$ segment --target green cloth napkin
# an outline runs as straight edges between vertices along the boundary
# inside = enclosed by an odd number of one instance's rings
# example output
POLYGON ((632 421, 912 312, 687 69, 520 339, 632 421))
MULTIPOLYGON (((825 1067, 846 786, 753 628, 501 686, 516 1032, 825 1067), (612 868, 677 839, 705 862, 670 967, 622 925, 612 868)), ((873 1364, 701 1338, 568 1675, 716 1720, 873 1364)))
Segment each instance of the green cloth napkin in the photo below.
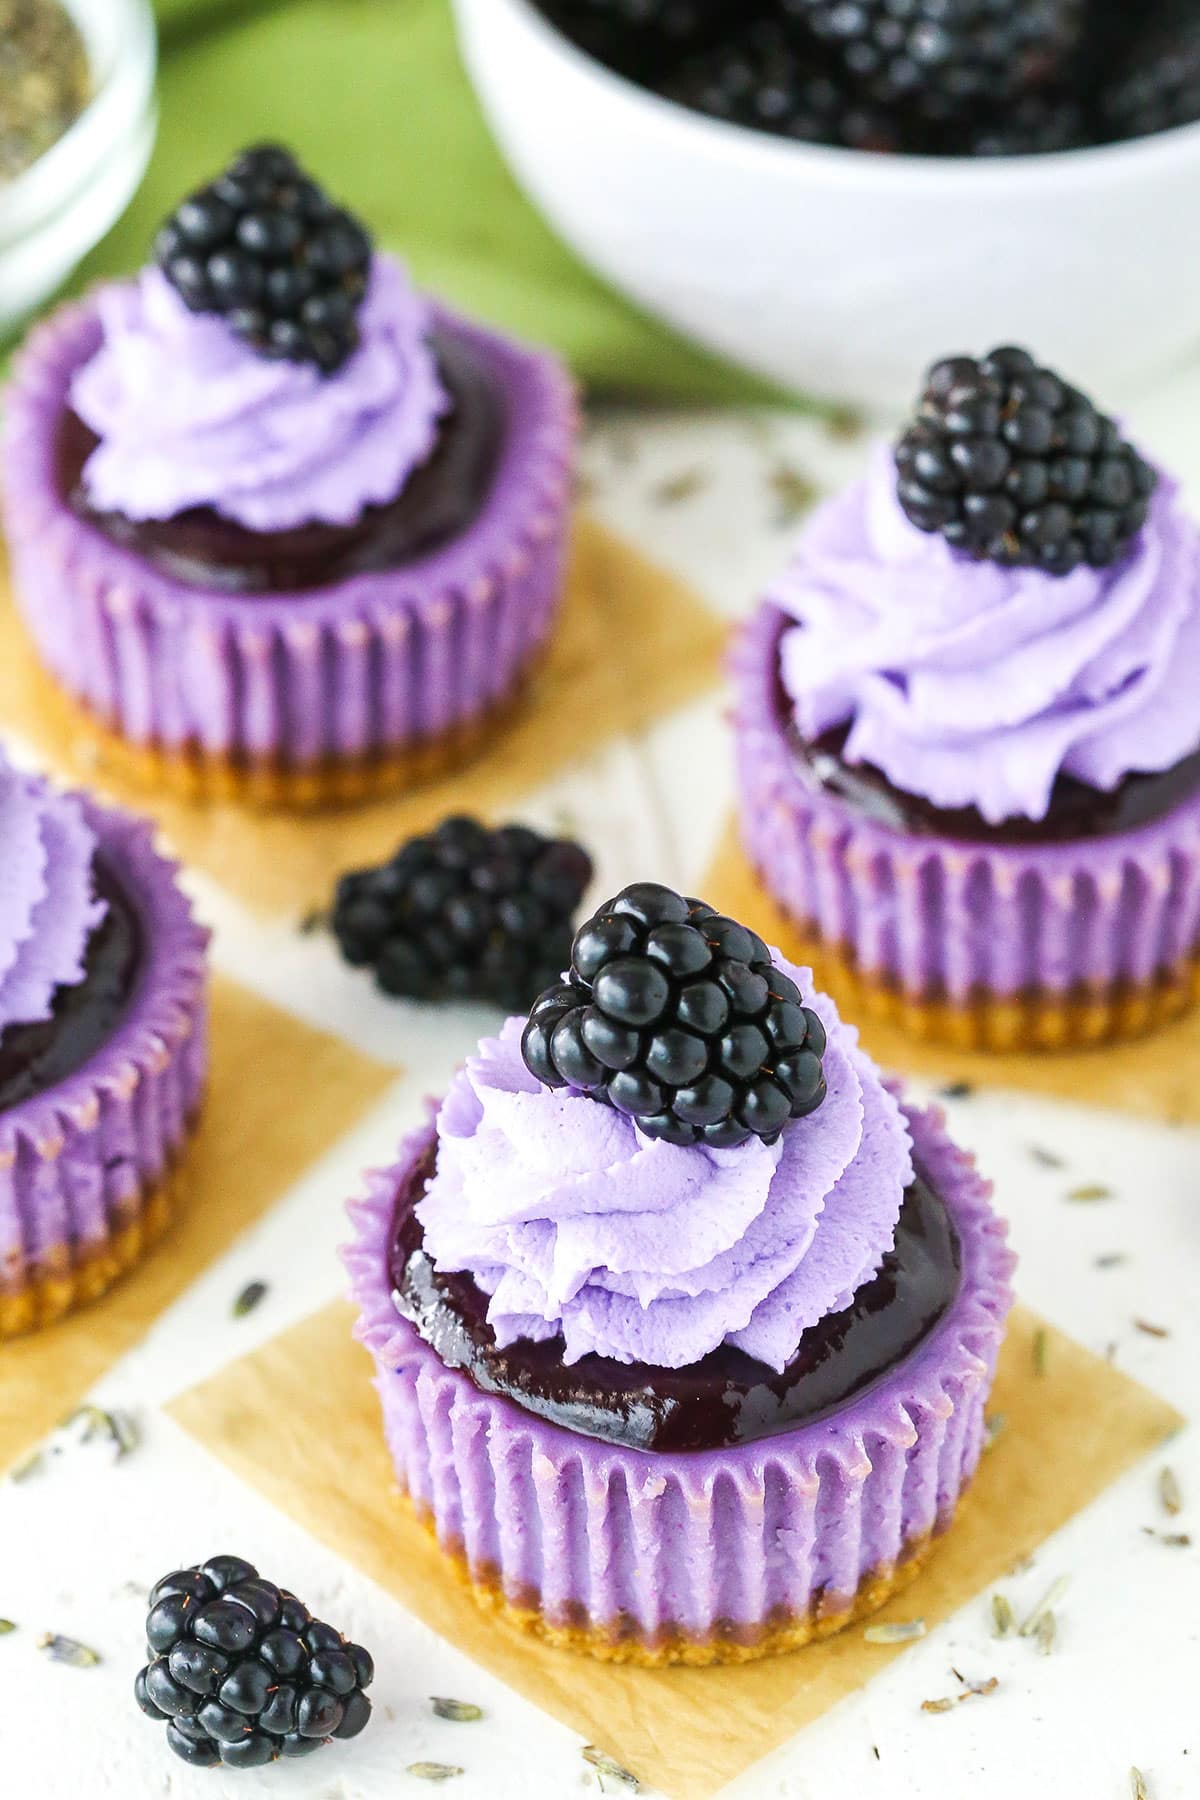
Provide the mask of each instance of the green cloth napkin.
POLYGON ((778 398, 770 389, 688 343, 633 308, 578 263, 524 199, 495 148, 458 56, 447 0, 219 0, 155 0, 162 23, 161 129, 150 171, 130 210, 83 266, 75 286, 144 263, 156 228, 186 190, 213 175, 241 145, 267 136, 294 147, 322 182, 363 217, 380 242, 404 255, 421 283, 506 329, 559 348, 589 387, 701 402, 778 398))

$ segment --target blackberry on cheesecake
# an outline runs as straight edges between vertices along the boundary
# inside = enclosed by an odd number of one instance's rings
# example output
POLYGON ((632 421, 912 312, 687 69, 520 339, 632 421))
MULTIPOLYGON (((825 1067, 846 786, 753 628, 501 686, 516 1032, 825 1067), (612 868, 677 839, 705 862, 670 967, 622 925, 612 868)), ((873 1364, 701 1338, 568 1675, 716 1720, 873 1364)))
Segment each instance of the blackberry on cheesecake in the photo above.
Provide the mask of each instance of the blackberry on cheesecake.
POLYGON ((906 515, 921 531, 940 532, 951 544, 978 558, 1066 575, 1083 562, 1097 569, 1116 563, 1145 524, 1156 479, 1153 469, 1092 401, 1022 349, 1006 345, 979 359, 955 355, 932 366, 915 418, 897 445, 898 495, 906 515))
POLYGON ((416 1000, 479 999, 511 1011, 524 1010, 539 990, 560 974, 570 957, 574 916, 592 873, 592 861, 581 845, 565 839, 551 839, 515 823, 492 830, 468 816, 446 818, 432 833, 410 839, 383 865, 346 874, 339 881, 332 924, 342 954, 351 965, 371 967, 383 992, 416 1000))
POLYGON ((368 285, 373 243, 367 231, 350 213, 336 205, 284 147, 262 144, 242 152, 217 179, 184 199, 159 232, 156 257, 169 281, 192 311, 222 315, 233 331, 263 355, 314 364, 328 374, 338 369, 359 343, 357 311, 368 285))
POLYGON ((755 1136, 773 1143, 789 1121, 812 1113, 825 1099, 823 1026, 757 934, 708 905, 651 882, 628 887, 584 925, 575 938, 568 975, 535 1002, 521 1045, 526 1065, 547 1087, 578 1089, 634 1118, 644 1134, 675 1144, 731 1148, 755 1136))

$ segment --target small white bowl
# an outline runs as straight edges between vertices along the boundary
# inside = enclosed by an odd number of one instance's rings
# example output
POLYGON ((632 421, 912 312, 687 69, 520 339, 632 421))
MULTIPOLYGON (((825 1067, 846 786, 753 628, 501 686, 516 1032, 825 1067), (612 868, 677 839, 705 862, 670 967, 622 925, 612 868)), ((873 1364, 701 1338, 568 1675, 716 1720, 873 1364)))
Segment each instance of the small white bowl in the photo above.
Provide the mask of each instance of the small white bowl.
POLYGON ((706 118, 645 92, 579 52, 526 0, 454 0, 464 56, 499 143, 527 193, 586 262, 645 308, 743 366, 795 390, 889 408, 910 403, 925 365, 940 355, 1020 341, 1108 402, 1124 398, 1200 343, 1200 123, 1126 144, 1034 157, 973 160, 883 156, 798 144, 706 118))
POLYGON ((156 34, 149 0, 65 0, 86 44, 93 81, 92 99, 64 135, 16 179, 0 187, 0 337, 31 312, 59 286, 127 206, 144 173, 154 139, 157 116, 154 95, 156 34))

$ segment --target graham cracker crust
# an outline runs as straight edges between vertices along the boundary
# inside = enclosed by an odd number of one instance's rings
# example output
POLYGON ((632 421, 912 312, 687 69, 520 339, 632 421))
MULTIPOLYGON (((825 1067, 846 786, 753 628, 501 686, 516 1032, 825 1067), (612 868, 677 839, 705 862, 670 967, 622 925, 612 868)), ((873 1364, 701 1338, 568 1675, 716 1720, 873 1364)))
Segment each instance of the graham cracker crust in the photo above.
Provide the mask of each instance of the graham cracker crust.
POLYGON ((512 695, 475 720, 437 737, 396 752, 296 767, 274 760, 255 761, 238 756, 208 754, 193 746, 177 750, 133 743, 64 690, 39 666, 33 678, 37 703, 48 738, 87 781, 110 781, 195 804, 224 802, 259 811, 303 812, 343 807, 399 796, 411 789, 453 773, 476 758, 487 741, 511 723, 527 703, 536 663, 512 695))
POLYGON ((1146 1036, 1183 1015, 1200 1001, 1200 951, 1180 969, 1160 972, 1149 984, 1122 982, 1097 990, 1082 985, 1061 995, 1035 989, 1004 997, 977 991, 965 1005, 934 995, 918 997, 903 992, 887 979, 862 973, 847 949, 826 944, 814 930, 787 918, 795 937, 780 946, 791 960, 814 964, 822 986, 833 989, 841 1006, 902 1030, 912 1042, 944 1046, 961 1051, 1013 1052, 1078 1050, 1146 1036))
MULTIPOLYGON (((628 1614, 600 1627, 585 1622, 555 1623, 545 1618, 535 1592, 511 1597, 504 1592, 499 1571, 491 1567, 471 1570, 462 1546, 438 1545, 458 1580, 467 1587, 481 1609, 514 1628, 551 1646, 610 1663, 644 1667, 741 1665, 790 1652, 836 1634, 877 1611, 916 1579, 956 1512, 955 1508, 930 1531, 910 1541, 896 1565, 867 1574, 852 1597, 818 1594, 806 1615, 773 1615, 756 1625, 721 1620, 710 1637, 698 1639, 673 1626, 663 1627, 650 1639, 628 1614)), ((401 1490, 400 1497, 426 1531, 436 1539, 436 1528, 431 1516, 401 1490)))
POLYGON ((98 1299, 122 1276, 136 1266, 165 1233, 175 1213, 179 1184, 175 1170, 138 1202, 130 1218, 102 1242, 78 1253, 66 1244, 59 1245, 39 1263, 36 1274, 19 1287, 0 1292, 0 1343, 47 1327, 88 1302, 98 1299))

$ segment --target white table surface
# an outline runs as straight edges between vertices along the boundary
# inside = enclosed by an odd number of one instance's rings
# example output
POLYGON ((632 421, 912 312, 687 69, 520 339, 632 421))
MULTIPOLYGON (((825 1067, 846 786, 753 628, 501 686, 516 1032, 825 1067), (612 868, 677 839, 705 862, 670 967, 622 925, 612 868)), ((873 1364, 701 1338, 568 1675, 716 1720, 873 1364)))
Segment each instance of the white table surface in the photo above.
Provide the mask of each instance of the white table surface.
MULTIPOLYGON (((319 1546, 178 1431, 160 1405, 340 1292, 341 1205, 490 1022, 481 1011, 424 1011, 382 1000, 320 940, 252 919, 208 880, 189 878, 223 969, 364 1048, 403 1059, 411 1074, 209 1270, 99 1386, 96 1398, 136 1413, 143 1443, 118 1466, 97 1449, 68 1446, 28 1481, 0 1483, 0 1613, 20 1628, 0 1641, 0 1795, 19 1800, 290 1796, 298 1800, 562 1800, 599 1791, 574 1736, 463 1657, 335 1554, 319 1546), (143 1591, 160 1573, 223 1550, 245 1555, 376 1652, 375 1718, 364 1737, 301 1762, 241 1774, 187 1770, 135 1708, 130 1689, 142 1649, 143 1591), (102 1665, 85 1671, 50 1663, 34 1646, 42 1631, 68 1633, 101 1651, 102 1665), (479 1703, 486 1720, 466 1727, 434 1719, 426 1697, 437 1692, 479 1703), (463 1765, 463 1777, 436 1788, 404 1773, 423 1759, 463 1765), (233 1297, 256 1276, 271 1286, 251 1315, 233 1320, 233 1297)), ((986 1594, 883 1671, 872 1684, 726 1790, 739 1800, 1126 1800, 1132 1764, 1143 1770, 1150 1800, 1200 1797, 1200 1436, 1190 1427, 1041 1549, 1033 1566, 1003 1585, 1020 1613, 1060 1575, 1070 1576, 1053 1654, 1038 1656, 1027 1641, 993 1642, 986 1594), (922 1714, 920 1701, 955 1691, 954 1667, 969 1680, 998 1676, 999 1690, 943 1716, 922 1714), (1156 1480, 1169 1461, 1186 1502, 1179 1519, 1163 1515, 1156 1480), (1169 1548, 1143 1528, 1195 1533, 1197 1548, 1169 1548)), ((1200 1408, 1200 1136, 1018 1095, 980 1091, 949 1106, 954 1128, 993 1176, 1021 1258, 1022 1299, 1194 1416, 1200 1408), (1068 1188, 1099 1179, 1115 1197, 1087 1207, 1066 1201, 1068 1188), (1030 1154, 1036 1144, 1054 1149, 1066 1167, 1045 1169, 1030 1154), (1140 1316, 1170 1332, 1153 1338, 1133 1324, 1140 1316), (1096 1259, 1119 1251, 1128 1261, 1099 1268, 1096 1259)), ((729 414, 595 419, 584 454, 588 499, 599 515, 687 577, 722 611, 739 614, 780 561, 795 525, 781 517, 798 475, 826 488, 847 478, 866 446, 804 419, 729 414)), ((730 752, 721 698, 714 696, 560 777, 518 808, 533 823, 575 825, 597 854, 597 894, 650 875, 693 888, 704 872, 731 801, 730 752)), ((1145 398, 1132 417, 1144 443, 1183 471, 1200 508, 1200 367, 1145 398)))

